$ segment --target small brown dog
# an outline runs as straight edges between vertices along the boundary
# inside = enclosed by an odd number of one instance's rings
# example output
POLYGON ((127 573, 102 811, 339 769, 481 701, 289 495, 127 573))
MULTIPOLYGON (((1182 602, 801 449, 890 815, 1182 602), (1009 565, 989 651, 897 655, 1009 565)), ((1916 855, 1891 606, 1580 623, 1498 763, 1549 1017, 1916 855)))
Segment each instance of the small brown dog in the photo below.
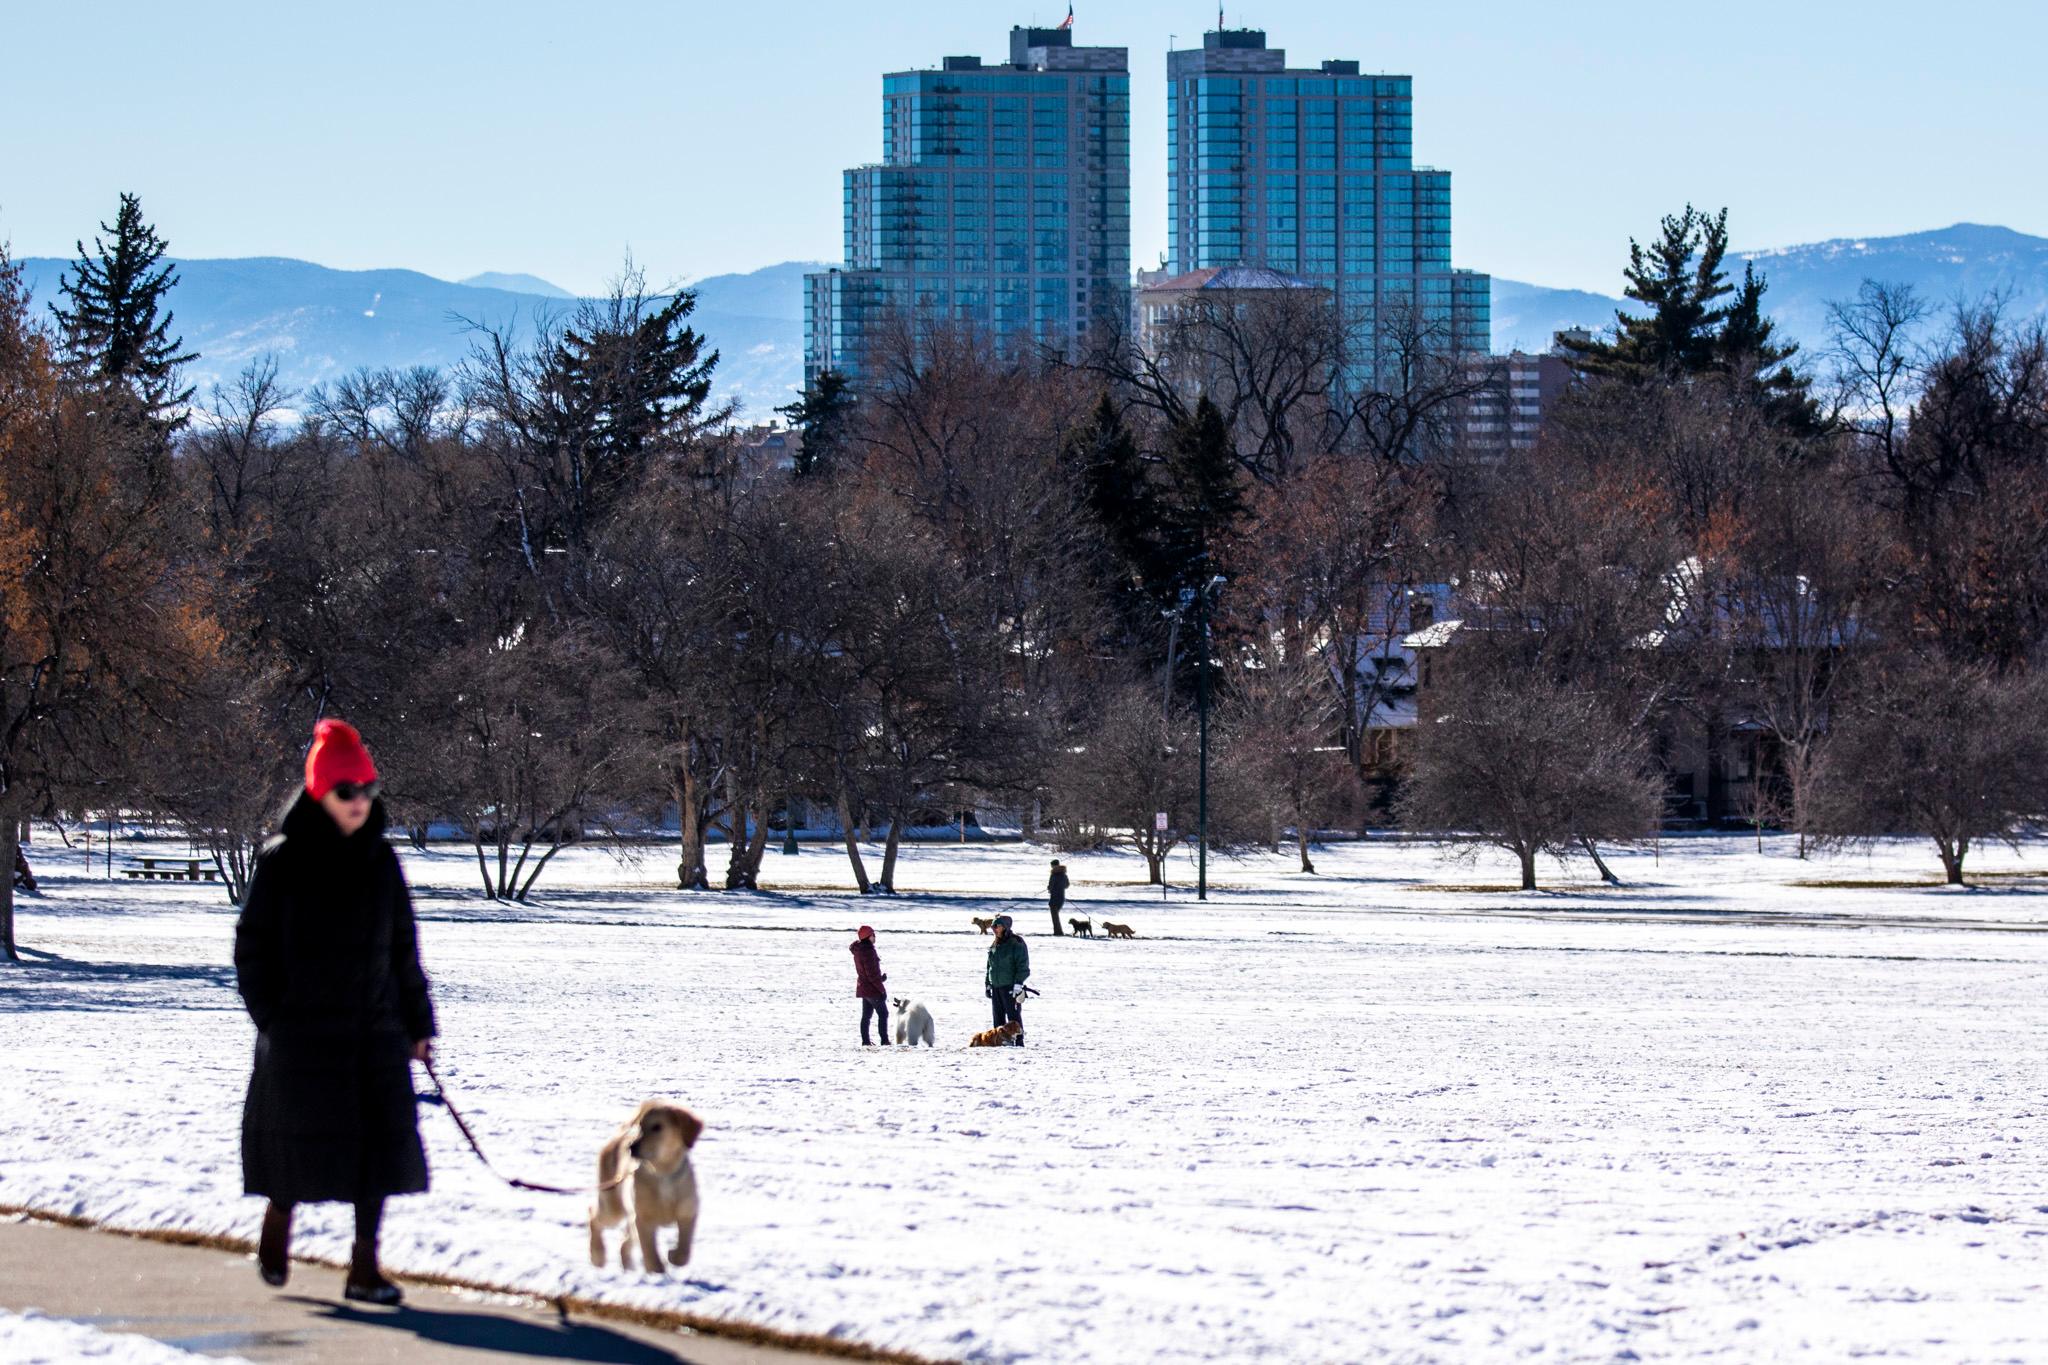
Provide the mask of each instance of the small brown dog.
POLYGON ((972 921, 984 936, 991 932, 994 922, 993 918, 971 917, 972 921))
POLYGON ((1113 938, 1131 939, 1136 936, 1130 926, 1106 921, 1103 926, 1106 937, 1113 938))
POLYGON ((646 1274, 665 1273, 656 1234, 663 1225, 674 1224, 679 1237, 667 1260, 678 1267, 688 1263, 699 1209, 697 1188, 689 1153, 704 1126, 689 1110, 669 1101, 645 1100, 636 1112, 600 1150, 597 1181, 600 1189, 589 1213, 590 1257, 596 1267, 607 1264, 603 1230, 625 1223, 628 1229, 620 1248, 620 1267, 631 1269, 636 1241, 646 1274))
POLYGON ((999 1026, 974 1034, 970 1041, 969 1047, 986 1047, 1005 1046, 1022 1033, 1021 1027, 1016 1022, 1007 1022, 999 1026))

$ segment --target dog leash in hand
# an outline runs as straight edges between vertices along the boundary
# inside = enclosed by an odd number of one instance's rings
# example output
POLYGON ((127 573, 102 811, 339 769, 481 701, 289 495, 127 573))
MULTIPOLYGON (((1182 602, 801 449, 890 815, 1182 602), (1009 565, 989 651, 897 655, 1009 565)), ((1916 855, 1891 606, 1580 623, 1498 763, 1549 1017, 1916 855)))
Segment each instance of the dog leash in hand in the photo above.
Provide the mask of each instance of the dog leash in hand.
POLYGON ((483 1151, 471 1128, 447 1094, 447 1089, 438 1074, 432 1061, 428 1060, 422 1063, 434 1087, 433 1092, 416 1095, 417 1102, 438 1105, 446 1110, 455 1123, 470 1149, 489 1173, 512 1188, 533 1192, 573 1195, 599 1193, 619 1187, 630 1178, 630 1169, 609 1182, 583 1187, 562 1187, 527 1181, 505 1175, 494 1166, 483 1151))

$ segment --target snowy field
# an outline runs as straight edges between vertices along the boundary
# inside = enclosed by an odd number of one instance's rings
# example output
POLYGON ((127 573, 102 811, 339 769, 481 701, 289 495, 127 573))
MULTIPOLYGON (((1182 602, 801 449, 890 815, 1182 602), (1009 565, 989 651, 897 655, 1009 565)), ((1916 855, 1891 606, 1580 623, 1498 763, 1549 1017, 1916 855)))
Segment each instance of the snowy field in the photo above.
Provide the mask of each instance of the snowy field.
MULTIPOLYGON (((660 888, 672 853, 632 866, 591 850, 558 858, 528 908, 483 903, 462 850, 406 855, 441 1013, 443 1074, 499 1167, 537 1181, 584 1182, 598 1145, 643 1094, 676 1095, 709 1123, 695 1156, 705 1204, 693 1264, 663 1282, 588 1265, 579 1200, 505 1189, 479 1168, 442 1112, 423 1110, 435 1190, 392 1206, 389 1262, 546 1291, 579 1292, 981 1362, 1837 1359, 2048 1360, 2048 1060, 2048 845, 1980 854, 1984 890, 1919 886, 1939 873, 1930 845, 1799 863, 1782 842, 1686 838, 1613 860, 1627 886, 1505 893, 1506 861, 1448 862, 1431 846, 1378 841, 1319 852, 1323 877, 1294 875, 1284 857, 1217 862, 1210 903, 1142 889, 1134 856, 1077 858, 1071 911, 1133 924, 1136 942, 1052 939, 1040 895, 1046 856, 1031 847, 909 847, 898 899, 852 897, 844 858, 820 846, 767 861, 771 895, 686 897, 660 888), (966 1050, 987 1017, 975 914, 1016 913, 1043 996, 1026 1009, 1027 1049, 966 1050), (875 924, 889 985, 932 1006, 940 1046, 912 1054, 858 1046, 848 942, 860 922, 875 924)), ((253 1035, 232 989, 232 911, 211 888, 108 884, 38 839, 45 896, 20 908, 30 968, 0 973, 9 1098, 0 1111, 0 1201, 134 1225, 254 1233, 260 1204, 240 1197, 236 1128, 253 1035)), ((303 1219, 302 1248, 342 1256, 346 1211, 334 1205, 303 1219)))

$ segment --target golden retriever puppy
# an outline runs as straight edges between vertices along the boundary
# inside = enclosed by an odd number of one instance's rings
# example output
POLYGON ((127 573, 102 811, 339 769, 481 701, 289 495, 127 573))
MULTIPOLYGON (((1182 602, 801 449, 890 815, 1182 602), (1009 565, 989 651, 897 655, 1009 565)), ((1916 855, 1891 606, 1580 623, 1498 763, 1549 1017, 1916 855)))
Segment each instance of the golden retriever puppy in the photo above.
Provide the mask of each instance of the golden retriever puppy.
POLYGON ((1014 1022, 1007 1022, 999 1026, 974 1034, 970 1041, 969 1047, 983 1047, 1006 1046, 1022 1032, 1020 1026, 1014 1022))
POLYGON ((589 1212, 589 1250, 594 1266, 606 1265, 604 1230, 623 1223, 628 1225, 619 1253, 621 1267, 631 1269, 636 1240, 646 1274, 665 1273, 656 1233, 665 1225, 674 1225, 679 1237, 667 1260, 678 1267, 688 1263, 700 1204, 689 1152, 703 1130, 703 1123, 687 1109, 671 1102, 650 1099, 600 1148, 597 1183, 601 1188, 589 1212))
POLYGON ((1130 926, 1106 921, 1103 927, 1106 937, 1113 938, 1131 939, 1135 937, 1134 933, 1130 926))
POLYGON ((984 936, 991 932, 994 922, 993 918, 971 917, 972 921, 984 936))

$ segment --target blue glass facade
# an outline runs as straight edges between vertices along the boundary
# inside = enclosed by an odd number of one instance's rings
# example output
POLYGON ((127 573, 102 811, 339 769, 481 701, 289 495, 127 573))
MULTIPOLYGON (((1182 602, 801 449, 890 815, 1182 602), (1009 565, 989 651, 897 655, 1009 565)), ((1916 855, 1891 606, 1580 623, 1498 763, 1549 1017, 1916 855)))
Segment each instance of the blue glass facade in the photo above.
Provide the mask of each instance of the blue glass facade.
POLYGON ((806 277, 806 383, 827 367, 858 374, 863 349, 891 319, 949 321, 985 328, 1001 348, 1033 344, 1064 350, 1080 345, 1126 306, 1129 274, 1129 75, 1126 49, 1072 47, 1070 31, 1013 29, 1010 64, 984 67, 977 58, 948 57, 940 69, 887 74, 883 82, 883 161, 843 173, 843 268, 806 277))
POLYGON ((1392 308, 1419 304, 1423 317, 1459 350, 1490 350, 1490 280, 1479 273, 1453 270, 1450 257, 1451 179, 1449 172, 1413 166, 1413 78, 1360 73, 1356 62, 1331 61, 1314 70, 1287 69, 1284 50, 1266 48, 1262 31, 1230 30, 1206 34, 1203 48, 1168 54, 1170 273, 1242 265, 1279 269, 1329 289, 1349 315, 1370 326, 1392 308))

